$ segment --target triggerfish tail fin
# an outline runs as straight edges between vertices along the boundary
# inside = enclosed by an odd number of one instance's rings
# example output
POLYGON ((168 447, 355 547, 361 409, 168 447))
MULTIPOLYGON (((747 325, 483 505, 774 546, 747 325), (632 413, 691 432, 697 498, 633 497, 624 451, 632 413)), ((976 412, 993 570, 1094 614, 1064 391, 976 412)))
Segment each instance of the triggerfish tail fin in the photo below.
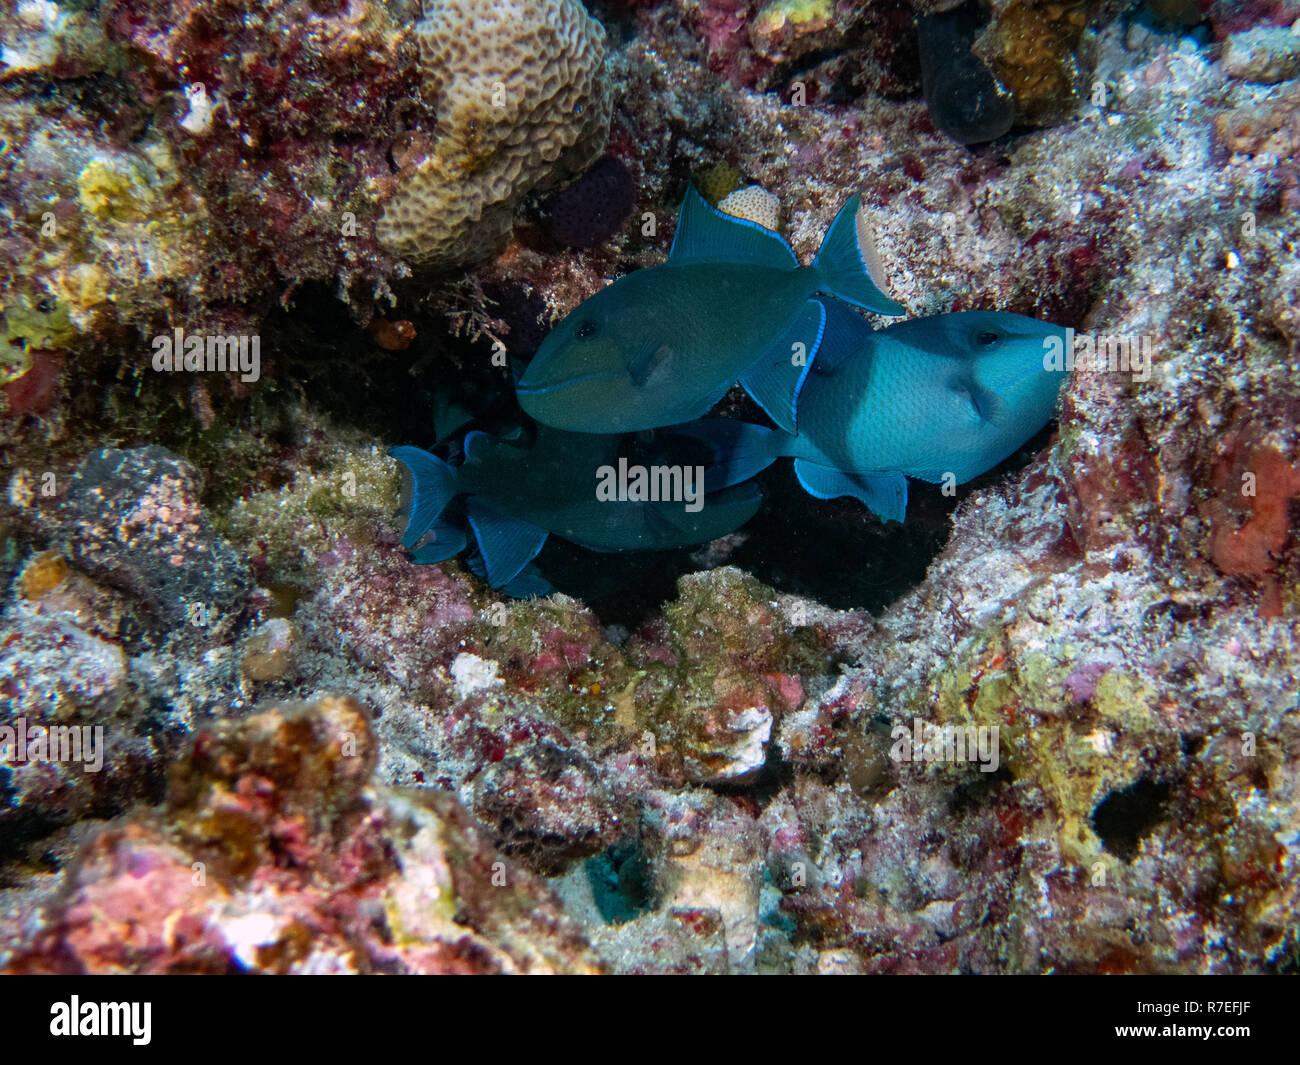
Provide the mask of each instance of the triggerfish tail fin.
POLYGON ((547 538, 546 531, 520 519, 513 517, 479 497, 473 496, 467 502, 468 517, 483 558, 488 583, 494 587, 502 587, 517 577, 524 568, 541 550, 547 538))
POLYGON ((806 491, 817 498, 828 499, 844 496, 856 497, 884 521, 903 521, 906 513, 907 499, 906 477, 900 472, 866 473, 850 473, 797 458, 794 464, 796 476, 806 491))
POLYGON ((820 283, 825 291, 859 307, 885 315, 903 315, 906 309, 883 293, 880 286, 884 279, 867 220, 859 213, 860 197, 855 193, 838 213, 825 237, 811 268, 820 275, 820 283))
POLYGON ((797 268, 799 263, 788 243, 779 235, 754 222, 727 214, 709 205, 694 187, 689 186, 684 199, 668 261, 674 265, 710 262, 738 262, 789 270, 797 268))
POLYGON ((705 468, 704 490, 707 495, 748 480, 769 466, 784 453, 785 447, 793 439, 780 432, 739 420, 723 418, 705 418, 674 427, 666 432, 690 437, 703 446, 702 464, 705 468))
POLYGON ((457 492, 457 475, 455 469, 432 454, 412 446, 399 446, 389 449, 388 454, 402 463, 403 477, 401 509, 406 518, 406 526, 400 543, 409 550, 432 528, 436 520, 457 492))
POLYGON ((792 326, 773 341, 739 379, 743 387, 784 432, 796 433, 798 396, 822 343, 827 319, 826 309, 819 300, 807 300, 792 326))

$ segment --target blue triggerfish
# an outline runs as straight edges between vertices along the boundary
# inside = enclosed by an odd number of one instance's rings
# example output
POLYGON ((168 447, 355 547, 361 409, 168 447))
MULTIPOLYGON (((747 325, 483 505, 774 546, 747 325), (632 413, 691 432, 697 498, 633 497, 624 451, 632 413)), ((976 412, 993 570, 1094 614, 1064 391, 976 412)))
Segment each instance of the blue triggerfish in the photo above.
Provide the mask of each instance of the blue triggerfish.
POLYGON ((752 426, 739 438, 730 430, 731 461, 712 466, 710 475, 728 483, 740 482, 782 456, 794 457, 795 474, 806 491, 820 499, 855 496, 884 520, 903 521, 907 502, 907 476, 933 483, 961 484, 985 472, 1015 452, 1052 419, 1064 373, 1045 368, 1051 338, 1065 339, 1065 329, 1024 316, 1001 312, 965 311, 912 320, 875 331, 854 311, 829 299, 822 348, 801 393, 798 435, 752 426))
POLYGON ((712 208, 692 186, 687 192, 667 262, 628 274, 581 304, 549 333, 517 384, 520 406, 538 422, 564 430, 594 433, 628 432, 688 422, 706 413, 738 380, 782 429, 795 431, 797 394, 816 355, 824 319, 823 304, 810 297, 823 292, 877 313, 900 316, 905 310, 882 293, 867 271, 878 262, 855 194, 837 214, 812 264, 801 268, 789 244, 775 232, 712 208))
POLYGON ((538 426, 531 447, 521 439, 503 439, 475 430, 464 437, 464 460, 456 467, 428 452, 411 446, 393 447, 388 453, 402 464, 404 475, 402 507, 407 519, 402 542, 417 563, 437 563, 460 553, 469 544, 465 526, 475 535, 479 554, 467 560, 471 570, 515 598, 546 594, 552 589, 530 564, 551 534, 595 551, 662 550, 703 543, 732 532, 751 518, 762 500, 757 486, 732 482, 712 464, 733 452, 749 427, 740 421, 708 419, 676 430, 625 436, 570 433, 538 426))

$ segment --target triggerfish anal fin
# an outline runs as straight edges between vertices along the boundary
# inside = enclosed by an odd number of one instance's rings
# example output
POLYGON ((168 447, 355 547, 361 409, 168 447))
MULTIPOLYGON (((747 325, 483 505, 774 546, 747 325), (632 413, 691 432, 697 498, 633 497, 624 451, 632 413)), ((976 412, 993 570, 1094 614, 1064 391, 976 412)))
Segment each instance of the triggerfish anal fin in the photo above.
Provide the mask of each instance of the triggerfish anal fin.
POLYGON ((400 446, 389 449, 388 454, 399 461, 403 468, 402 511, 407 515, 407 522, 401 542, 405 548, 412 548, 430 528, 457 491, 457 476, 455 470, 432 454, 411 446, 400 446))
POLYGON ((471 497, 467 503, 467 515, 482 554, 489 583, 497 588, 512 580, 541 550, 547 538, 547 532, 530 523, 511 516, 479 497, 471 497))
POLYGON ((906 513, 907 488, 905 475, 897 472, 871 473, 849 473, 796 458, 794 465, 797 478, 808 493, 823 500, 844 496, 856 497, 884 521, 903 521, 906 513))
POLYGON ((856 306, 882 314, 896 316, 905 314, 905 308, 884 294, 879 287, 880 266, 867 223, 859 214, 860 198, 855 193, 837 214, 812 264, 812 268, 821 274, 826 291, 856 306))
POLYGON ((687 542, 703 543, 728 534, 747 522, 757 511, 762 501, 762 493, 755 484, 738 484, 709 498, 702 509, 696 512, 685 511, 679 505, 647 504, 646 527, 660 544, 687 542))
POLYGON ((433 534, 431 541, 420 546, 413 552, 412 561, 417 564, 432 564, 442 562, 459 554, 467 545, 467 538, 464 530, 444 522, 436 521, 428 531, 433 534))
POLYGON ((688 187, 679 217, 668 263, 675 266, 711 262, 745 263, 787 270, 796 269, 799 263, 788 243, 777 234, 754 222, 729 215, 709 205, 692 185, 688 187))
MULTIPOLYGON (((499 590, 510 598, 521 599, 547 596, 554 591, 553 587, 532 565, 528 565, 515 577, 501 586, 499 590)), ((481 555, 473 554, 466 559, 466 567, 481 580, 487 580, 487 572, 481 555)))
POLYGON ((511 598, 522 599, 544 597, 549 595, 555 590, 552 584, 543 577, 533 566, 528 565, 519 574, 501 586, 501 591, 511 598))
POLYGON ((462 448, 466 461, 481 460, 490 449, 494 439, 492 435, 480 430, 475 430, 466 434, 462 442, 462 448))
POLYGON ((821 345, 826 323, 826 311, 821 302, 809 299, 804 305, 792 326, 769 346, 760 358, 741 375, 740 384, 781 429, 788 433, 796 433, 797 411, 797 398, 821 345))

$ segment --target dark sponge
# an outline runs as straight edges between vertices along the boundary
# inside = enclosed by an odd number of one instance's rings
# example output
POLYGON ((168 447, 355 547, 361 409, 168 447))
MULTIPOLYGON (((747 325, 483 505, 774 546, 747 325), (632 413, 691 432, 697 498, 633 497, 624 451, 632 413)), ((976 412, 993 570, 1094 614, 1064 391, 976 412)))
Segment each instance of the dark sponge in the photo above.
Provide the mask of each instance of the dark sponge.
POLYGON ((632 176, 624 164, 614 157, 606 154, 581 176, 546 199, 541 206, 541 223, 548 233, 558 244, 572 247, 589 248, 601 244, 617 233, 634 206, 636 189, 632 176))

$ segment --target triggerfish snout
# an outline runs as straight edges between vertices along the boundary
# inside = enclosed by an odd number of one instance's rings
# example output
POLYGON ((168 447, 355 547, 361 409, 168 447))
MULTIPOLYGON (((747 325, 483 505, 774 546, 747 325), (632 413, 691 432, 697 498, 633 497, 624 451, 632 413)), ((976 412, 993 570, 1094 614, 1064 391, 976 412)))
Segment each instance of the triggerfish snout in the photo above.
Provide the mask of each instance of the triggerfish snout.
POLYGON ((789 245, 777 233, 710 207, 692 187, 687 192, 669 259, 664 264, 628 274, 581 304, 547 336, 516 387, 521 408, 538 422, 555 428, 586 433, 624 433, 683 423, 702 416, 738 380, 782 429, 794 431, 797 395, 816 356, 825 316, 816 294, 832 294, 852 304, 884 314, 902 314, 904 309, 881 292, 867 270, 875 261, 869 233, 855 195, 836 216, 813 263, 801 268, 789 245))

